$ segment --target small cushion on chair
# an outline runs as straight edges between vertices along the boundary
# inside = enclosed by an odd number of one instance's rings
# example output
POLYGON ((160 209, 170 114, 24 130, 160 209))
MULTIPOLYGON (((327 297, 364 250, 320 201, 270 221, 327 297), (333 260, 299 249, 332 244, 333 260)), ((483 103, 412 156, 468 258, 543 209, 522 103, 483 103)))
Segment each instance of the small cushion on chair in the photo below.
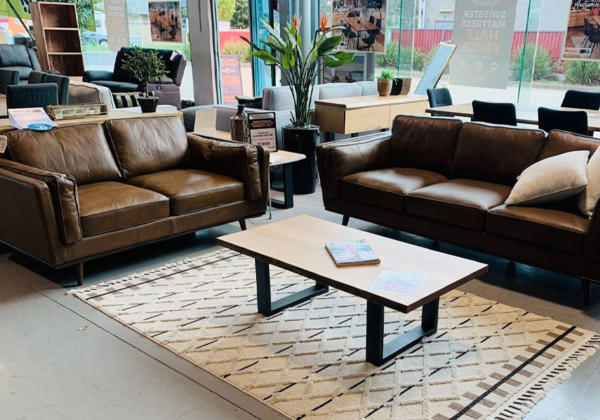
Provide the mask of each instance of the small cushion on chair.
POLYGON ((138 103, 136 97, 142 94, 139 92, 126 93, 114 93, 113 98, 116 108, 121 108, 134 107, 138 106, 138 103))

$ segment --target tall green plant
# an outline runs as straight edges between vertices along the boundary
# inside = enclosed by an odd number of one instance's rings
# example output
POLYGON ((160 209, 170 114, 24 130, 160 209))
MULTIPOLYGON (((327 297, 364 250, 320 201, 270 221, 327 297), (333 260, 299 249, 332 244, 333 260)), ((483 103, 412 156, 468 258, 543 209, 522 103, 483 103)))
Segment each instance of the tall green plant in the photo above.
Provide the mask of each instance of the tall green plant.
POLYGON ((568 60, 566 63, 566 80, 574 84, 583 85, 592 85, 600 82, 600 62, 583 60, 568 60))
POLYGON ((553 62, 549 52, 545 48, 536 46, 536 44, 526 44, 525 51, 524 64, 521 65, 523 57, 523 47, 519 48, 514 52, 510 67, 511 73, 511 78, 514 80, 520 80, 521 68, 530 74, 533 65, 533 80, 540 80, 549 78, 552 74, 552 70, 553 62))
POLYGON ((282 76, 289 86, 293 97, 295 113, 291 121, 294 127, 306 127, 311 125, 312 119, 310 111, 310 105, 313 94, 314 83, 320 60, 326 67, 335 68, 354 60, 354 53, 345 52, 336 50, 343 38, 339 35, 334 35, 330 32, 342 28, 338 27, 327 27, 327 17, 320 17, 320 27, 315 33, 311 48, 306 54, 302 50, 302 41, 299 31, 300 22, 294 14, 293 22, 281 30, 281 36, 266 22, 262 22, 268 33, 262 48, 247 39, 243 38, 252 48, 251 54, 269 65, 273 65, 279 68, 282 76))
POLYGON ((130 51, 126 53, 123 62, 122 68, 130 73, 139 82, 141 89, 145 96, 148 96, 148 84, 152 82, 158 82, 162 78, 166 76, 166 69, 165 64, 157 51, 146 49, 136 46, 130 51))

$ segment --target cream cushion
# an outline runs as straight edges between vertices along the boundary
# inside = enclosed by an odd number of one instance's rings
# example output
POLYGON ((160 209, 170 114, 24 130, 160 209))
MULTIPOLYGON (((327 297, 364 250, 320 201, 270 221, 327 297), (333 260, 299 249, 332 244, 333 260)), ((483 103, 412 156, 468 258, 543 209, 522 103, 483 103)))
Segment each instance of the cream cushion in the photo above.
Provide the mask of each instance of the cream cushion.
POLYGON ((591 217, 592 216, 597 202, 600 197, 600 152, 595 152, 589 160, 587 168, 587 177, 588 183, 585 189, 578 197, 578 206, 581 212, 586 215, 591 217))
POLYGON ((505 203, 509 205, 524 205, 541 204, 561 200, 579 193, 587 186, 587 177, 586 173, 589 151, 575 151, 554 156, 537 162, 527 168, 522 172, 505 203))

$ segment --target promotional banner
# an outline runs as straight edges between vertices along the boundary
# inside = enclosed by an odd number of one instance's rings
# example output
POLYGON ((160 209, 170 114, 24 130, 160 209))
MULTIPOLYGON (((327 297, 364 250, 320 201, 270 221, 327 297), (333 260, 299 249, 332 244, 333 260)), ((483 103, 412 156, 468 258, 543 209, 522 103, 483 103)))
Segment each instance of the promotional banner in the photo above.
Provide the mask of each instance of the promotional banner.
POLYGON ((243 96, 242 76, 241 75, 240 58, 236 55, 222 55, 220 59, 221 69, 221 83, 223 98, 223 103, 228 104, 233 103, 237 103, 236 96, 243 96))
POLYGON ((506 89, 509 72, 517 0, 456 0, 455 7, 455 16, 453 32, 453 41, 457 48, 450 65, 450 82, 454 84, 472 86, 506 89))
POLYGON ((182 43, 182 38, 181 13, 179 1, 149 1, 149 15, 151 31, 151 40, 157 42, 171 42, 182 43))
POLYGON ((593 35, 591 40, 589 36, 592 31, 600 31, 600 0, 571 0, 569 7, 569 16, 564 46, 563 59, 590 60, 600 60, 600 46, 593 35))
POLYGON ((352 51, 357 51, 381 53, 385 53, 385 44, 386 0, 336 0, 332 2, 332 26, 343 26, 342 35, 342 41, 340 45, 340 49, 352 51))
POLYGON ((117 52, 122 46, 130 46, 129 33, 127 17, 127 5, 125 0, 104 0, 105 22, 107 33, 107 43, 110 51, 117 52))

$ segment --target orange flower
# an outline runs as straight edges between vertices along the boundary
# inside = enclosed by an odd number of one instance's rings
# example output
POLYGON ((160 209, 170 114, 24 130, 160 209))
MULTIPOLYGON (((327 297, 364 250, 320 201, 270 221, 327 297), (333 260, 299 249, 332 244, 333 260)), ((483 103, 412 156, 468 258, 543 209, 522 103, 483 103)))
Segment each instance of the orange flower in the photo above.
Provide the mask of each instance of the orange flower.
POLYGON ((321 16, 320 19, 320 29, 323 34, 325 34, 328 30, 327 25, 328 21, 328 17, 326 16, 321 16))
POLYGON ((300 26, 301 19, 298 19, 298 18, 294 13, 292 25, 296 31, 298 31, 300 26))

